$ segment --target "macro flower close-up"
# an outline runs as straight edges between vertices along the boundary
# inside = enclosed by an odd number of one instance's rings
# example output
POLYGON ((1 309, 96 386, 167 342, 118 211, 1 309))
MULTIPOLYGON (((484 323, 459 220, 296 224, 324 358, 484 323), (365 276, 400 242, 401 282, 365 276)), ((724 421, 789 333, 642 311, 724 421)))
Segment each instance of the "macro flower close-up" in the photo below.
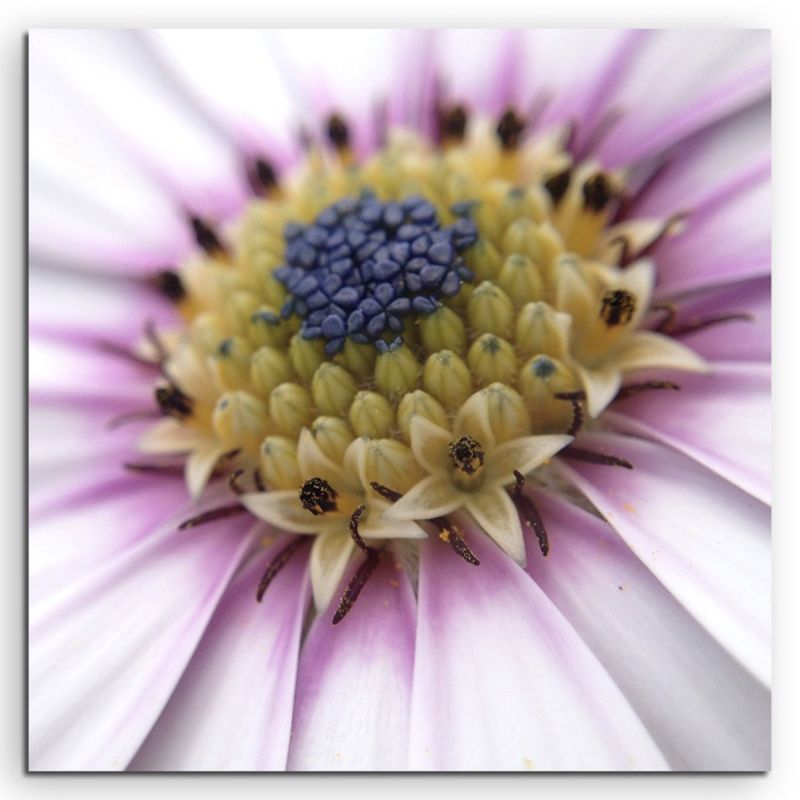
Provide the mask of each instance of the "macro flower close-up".
POLYGON ((770 764, 770 37, 766 30, 477 30, 168 30, 36 30, 29 35, 29 332, 28 759, 33 771, 766 771, 770 764))

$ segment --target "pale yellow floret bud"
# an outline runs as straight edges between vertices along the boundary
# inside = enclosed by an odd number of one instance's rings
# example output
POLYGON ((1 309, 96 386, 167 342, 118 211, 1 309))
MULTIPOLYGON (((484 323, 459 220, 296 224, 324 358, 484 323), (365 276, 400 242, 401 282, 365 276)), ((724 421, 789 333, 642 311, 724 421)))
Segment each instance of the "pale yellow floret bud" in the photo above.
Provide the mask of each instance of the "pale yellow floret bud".
POLYGON ((518 254, 512 254, 506 258, 497 280, 500 287, 504 290, 511 300, 515 309, 519 309, 527 303, 532 301, 539 300, 543 297, 544 285, 539 269, 529 257, 518 254))
POLYGON ((221 341, 227 337, 227 330, 223 316, 216 312, 209 311, 198 314, 191 323, 191 338, 193 343, 207 353, 215 352, 221 341))
POLYGON ((226 299, 223 309, 224 318, 230 331, 240 336, 247 337, 250 325, 250 318, 260 304, 259 298, 251 292, 246 290, 239 290, 234 292, 226 299))
POLYGON ((312 381, 312 393, 316 408, 324 414, 333 415, 345 415, 350 406, 357 391, 357 385, 353 376, 341 366, 328 362, 321 365, 314 374, 312 381))
POLYGON ((375 347, 371 344, 359 344, 347 339, 341 352, 336 356, 336 360, 353 375, 360 380, 366 380, 372 373, 377 353, 375 347))
POLYGON ((346 421, 340 417, 330 416, 319 416, 312 422, 310 429, 313 436, 323 453, 335 463, 342 463, 345 452, 354 439, 352 432, 346 421))
POLYGON ((446 306, 442 306, 436 311, 422 319, 419 327, 422 341, 429 352, 434 352, 445 349, 450 350, 460 355, 464 353, 467 339, 465 327, 460 316, 446 306))
POLYGON ((248 342, 241 337, 235 336, 224 339, 220 342, 211 358, 211 370, 217 384, 221 391, 237 389, 249 386, 250 372, 250 363, 252 351, 248 342))
POLYGON ((572 370, 560 360, 541 354, 530 359, 522 368, 519 383, 530 417, 533 434, 564 433, 568 431, 573 419, 573 407, 571 401, 555 398, 555 394, 575 392, 580 389, 579 380, 572 370))
POLYGON ((513 305, 507 294, 496 285, 488 281, 484 281, 471 292, 468 304, 468 313, 469 321, 474 333, 478 334, 487 333, 492 333, 503 338, 510 339, 513 331, 514 321, 514 312, 513 305))
POLYGON ((410 448, 395 439, 380 438, 372 440, 368 443, 366 458, 366 473, 368 481, 374 481, 397 492, 405 493, 425 476, 425 472, 417 462, 410 448))
POLYGON ((287 356, 275 347, 264 346, 258 349, 252 356, 250 366, 250 381, 255 391, 266 398, 268 398, 273 389, 280 384, 290 381, 292 376, 292 370, 287 356))
POLYGON ((318 367, 325 361, 324 340, 320 339, 307 340, 298 333, 292 337, 289 347, 289 358, 294 371, 303 382, 310 382, 318 367))
POLYGON ((423 378, 425 389, 439 401, 449 411, 456 411, 469 396, 472 392, 472 384, 471 377, 468 367, 460 357, 448 350, 444 350, 433 354, 426 361, 423 378))
POLYGON ((214 430, 224 447, 231 450, 241 448, 253 453, 257 452, 259 445, 268 431, 269 422, 263 402, 248 392, 242 391, 225 392, 217 402, 212 415, 212 425, 214 430))
POLYGON ((494 245, 486 239, 480 238, 464 255, 465 262, 474 273, 476 283, 485 280, 495 280, 502 263, 502 256, 494 245))
POLYGON ((518 369, 518 361, 513 348, 509 342, 492 334, 486 333, 475 340, 470 348, 467 358, 468 364, 477 385, 485 386, 496 381, 503 383, 511 383, 515 381, 518 369))
POLYGON ((565 354, 567 344, 563 328, 558 324, 555 310, 549 304, 542 302, 527 303, 520 311, 516 324, 516 345, 518 350, 523 357, 528 357, 538 354, 545 354, 561 359, 565 354))
POLYGON ((509 386, 502 383, 493 383, 484 390, 488 405, 490 427, 497 441, 501 442, 520 437, 529 435, 531 431, 530 416, 524 400, 518 392, 509 386))
POLYGON ((349 411, 349 418, 353 429, 356 434, 374 439, 385 437, 389 435, 394 425, 394 414, 391 406, 386 398, 380 394, 368 391, 360 391, 355 397, 349 411))
POLYGON ((296 440, 281 436, 272 435, 265 438, 261 446, 260 457, 260 468, 262 477, 268 488, 287 490, 298 488, 303 482, 300 474, 297 457, 297 447, 296 440))
MULTIPOLYGON (((286 290, 283 286, 271 273, 267 272, 263 283, 264 291, 264 298, 268 304, 275 308, 281 308, 287 296, 286 290)), ((276 264, 269 266, 277 266, 278 261, 276 264)))
POLYGON ((421 369, 417 360, 409 348, 404 345, 391 351, 380 354, 376 360, 374 376, 376 384, 380 391, 389 398, 396 398, 412 390, 418 381, 421 369))
POLYGON ((304 387, 294 383, 282 383, 271 392, 269 403, 269 412, 278 432, 287 436, 298 436, 303 427, 307 426, 312 417, 312 400, 310 392, 304 387))
POLYGON ((248 338, 256 345, 267 345, 275 347, 284 348, 288 340, 291 330, 289 323, 281 318, 279 312, 271 306, 261 305, 249 317, 248 338))
POLYGON ((418 415, 443 428, 448 428, 448 418, 445 410, 438 400, 423 390, 417 390, 403 396, 398 406, 397 415, 398 424, 406 441, 410 441, 410 423, 412 415, 418 415))

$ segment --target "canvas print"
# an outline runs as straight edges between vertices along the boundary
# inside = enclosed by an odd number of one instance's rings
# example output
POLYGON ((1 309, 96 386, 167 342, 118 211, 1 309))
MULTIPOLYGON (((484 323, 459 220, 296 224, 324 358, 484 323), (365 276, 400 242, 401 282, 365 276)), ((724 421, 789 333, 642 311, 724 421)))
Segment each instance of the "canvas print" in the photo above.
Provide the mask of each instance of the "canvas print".
POLYGON ((28 758, 31 771, 765 771, 770 765, 770 46, 768 31, 723 30, 39 30, 29 34, 29 335, 28 758))

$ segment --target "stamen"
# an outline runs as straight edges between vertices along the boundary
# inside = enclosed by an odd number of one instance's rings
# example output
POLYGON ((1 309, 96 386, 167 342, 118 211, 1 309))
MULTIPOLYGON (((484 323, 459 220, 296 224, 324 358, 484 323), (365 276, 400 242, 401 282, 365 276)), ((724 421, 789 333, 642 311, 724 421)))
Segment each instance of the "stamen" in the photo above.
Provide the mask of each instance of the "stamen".
POLYGON ((501 117, 497 125, 496 131, 504 150, 513 150, 518 146, 521 136, 526 126, 526 120, 518 116, 514 110, 509 107, 501 117))
POLYGON ((210 224, 196 216, 190 216, 190 222, 196 243, 210 256, 217 256, 226 254, 226 249, 223 245, 217 234, 210 224))
POLYGON ((185 472, 183 465, 173 464, 158 464, 138 462, 127 462, 123 464, 123 469, 136 473, 149 473, 163 475, 169 475, 177 477, 183 477, 185 472))
POLYGON ((646 391, 655 390, 674 390, 676 391, 681 389, 680 385, 670 381, 648 381, 636 384, 631 384, 621 387, 614 400, 624 399, 646 391))
POLYGON ((301 536, 295 538, 274 557, 268 565, 262 577, 257 590, 256 596, 257 602, 261 602, 266 591, 272 582, 282 569, 288 564, 292 557, 306 540, 301 536))
POLYGON ((370 549, 366 544, 360 534, 358 528, 359 520, 366 509, 365 505, 360 505, 354 511, 350 519, 349 528, 351 536, 358 547, 367 553, 370 549))
POLYGON ((228 505, 209 510, 187 520, 180 524, 178 530, 184 530, 191 529, 210 522, 244 513, 246 512, 245 507, 238 503, 228 505))
POLYGON ((327 124, 326 133, 328 138, 331 143, 337 150, 342 151, 349 148, 350 140, 350 135, 348 126, 344 119, 338 114, 332 114, 329 118, 327 124))
POLYGON ((633 251, 628 240, 623 236, 617 237, 608 244, 621 242, 622 246, 619 261, 619 265, 622 270, 629 266, 636 260, 651 254, 655 247, 676 228, 676 226, 687 216, 684 212, 673 215, 667 219, 657 233, 642 247, 637 251, 633 251))
POLYGON ((158 366, 162 365, 168 359, 168 353, 166 348, 160 338, 156 329, 155 324, 152 319, 148 319, 144 325, 144 332, 145 336, 150 342, 158 357, 158 366))
POLYGON ((155 391, 155 399, 161 411, 164 415, 171 416, 177 419, 184 419, 190 416, 192 412, 193 400, 175 386, 171 385, 167 387, 157 387, 155 391))
POLYGON ((613 290, 605 293, 602 299, 602 303, 600 311, 600 316, 608 327, 613 327, 622 324, 627 324, 632 319, 636 306, 636 302, 634 296, 629 292, 625 290, 613 290))
POLYGON ((437 122, 438 128, 438 137, 440 142, 449 140, 459 142, 463 141, 465 135, 468 118, 465 108, 461 104, 457 104, 445 109, 439 109, 437 122))
POLYGON ((570 445, 562 450, 559 455, 569 458, 595 464, 621 467, 627 469, 633 469, 633 465, 624 458, 575 447, 570 445))
POLYGON ((328 512, 337 510, 336 498, 338 493, 332 488, 328 482, 323 479, 316 477, 305 482, 300 490, 299 497, 303 508, 309 511, 314 515, 320 515, 328 512))
POLYGON ((468 563, 477 566, 481 563, 468 546, 457 526, 445 517, 439 517, 431 520, 431 522, 440 528, 439 538, 450 546, 453 551, 468 563))
POLYGON ((383 497, 391 502, 395 502, 403 496, 402 494, 374 481, 369 484, 375 491, 383 497))
POLYGON ((527 527, 531 528, 536 536, 542 555, 546 557, 549 552, 549 538, 541 516, 531 499, 522 493, 525 482, 525 478, 519 471, 515 470, 515 486, 510 492, 523 522, 527 527))
POLYGON ((267 490, 267 488, 265 484, 261 473, 260 468, 256 467, 253 474, 254 483, 256 487, 259 492, 263 492, 267 490))
POLYGON ((146 409, 124 412, 113 417, 107 421, 106 426, 109 430, 114 430, 128 423, 146 419, 155 419, 159 417, 160 413, 151 409, 146 409))
POLYGON ((609 204, 615 195, 613 187, 607 176, 602 173, 599 173, 587 179, 583 186, 584 207, 591 212, 598 213, 604 210, 609 204))
POLYGON ((549 194, 553 202, 557 207, 567 192, 571 181, 572 175, 571 167, 564 170, 550 177, 544 183, 544 188, 549 194))
POLYGON ((368 549, 366 558, 354 575, 344 592, 332 621, 334 625, 338 624, 350 611, 367 582, 377 567, 382 556, 382 551, 372 549, 368 549))
POLYGON ((667 312, 667 317, 657 326, 657 330, 673 337, 679 337, 698 332, 716 325, 734 321, 753 322, 753 316, 746 312, 723 312, 702 317, 694 317, 679 325, 676 321, 677 315, 677 310, 672 304, 661 304, 653 309, 667 312))
POLYGON ((159 367, 159 363, 134 352, 131 350, 116 343, 105 340, 99 340, 96 345, 103 351, 118 356, 135 363, 144 366, 157 369, 159 367))
POLYGON ((158 272, 151 277, 151 282, 154 287, 165 296, 174 303, 178 303, 188 296, 178 273, 172 270, 166 269, 158 272))
POLYGON ((556 393, 555 398, 572 402, 573 412, 573 419, 569 429, 566 431, 567 435, 575 436, 580 430, 584 421, 583 400, 585 400, 585 393, 581 391, 574 392, 556 393))
POLYGON ((457 440, 450 443, 448 452, 451 460, 455 467, 467 475, 473 475, 484 466, 485 454, 483 448, 477 441, 468 435, 465 435, 457 440))
POLYGON ((231 473, 228 480, 229 489, 238 495, 244 494, 246 490, 241 485, 240 481, 245 472, 244 468, 238 468, 231 473))

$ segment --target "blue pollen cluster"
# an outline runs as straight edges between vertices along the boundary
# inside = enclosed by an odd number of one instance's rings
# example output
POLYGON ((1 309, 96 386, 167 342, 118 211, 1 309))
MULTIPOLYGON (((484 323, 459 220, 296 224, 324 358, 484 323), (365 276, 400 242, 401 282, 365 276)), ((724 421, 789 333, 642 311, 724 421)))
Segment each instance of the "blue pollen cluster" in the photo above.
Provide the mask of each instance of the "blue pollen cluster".
POLYGON ((345 198, 327 208, 309 226, 290 222, 284 230, 286 263, 275 270, 274 275, 291 293, 280 313, 285 318, 295 313, 303 319, 301 334, 306 339, 325 338, 325 352, 331 356, 341 351, 347 337, 360 344, 372 343, 381 352, 397 348, 402 342, 403 318, 413 313, 429 315, 440 306, 439 299, 457 294, 463 281, 473 281, 473 276, 460 257, 461 253, 477 241, 478 233, 467 206, 452 209, 459 217, 452 225, 441 228, 433 205, 421 197, 411 196, 399 202, 383 202, 366 193, 360 198, 345 198))

